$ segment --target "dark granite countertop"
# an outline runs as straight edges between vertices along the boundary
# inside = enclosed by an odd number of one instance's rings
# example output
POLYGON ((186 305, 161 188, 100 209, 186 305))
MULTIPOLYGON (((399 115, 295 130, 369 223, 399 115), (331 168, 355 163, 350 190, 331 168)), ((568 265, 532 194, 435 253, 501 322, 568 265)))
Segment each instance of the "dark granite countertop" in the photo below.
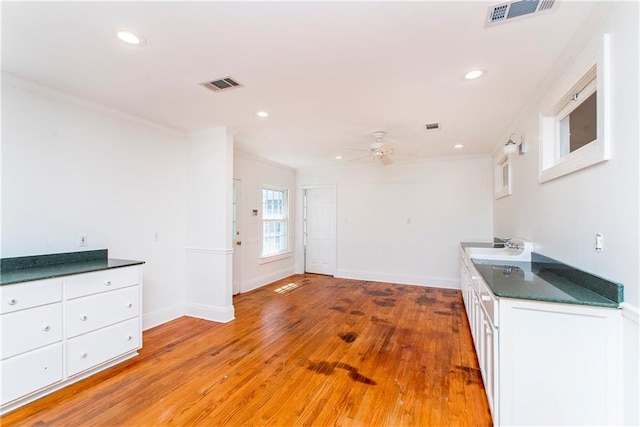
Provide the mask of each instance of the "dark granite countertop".
MULTIPOLYGON (((519 262, 499 260, 485 260, 471 259, 474 265, 493 293, 499 297, 583 305, 607 307, 618 307, 623 301, 623 285, 608 280, 577 269, 555 260, 536 253, 532 253, 532 262, 519 262)), ((462 247, 491 247, 491 244, 462 243, 462 247)))
POLYGON ((53 278, 84 273, 144 264, 144 261, 113 259, 108 258, 108 251, 104 250, 89 251, 10 258, 4 258, 0 260, 0 286, 29 281, 53 278))

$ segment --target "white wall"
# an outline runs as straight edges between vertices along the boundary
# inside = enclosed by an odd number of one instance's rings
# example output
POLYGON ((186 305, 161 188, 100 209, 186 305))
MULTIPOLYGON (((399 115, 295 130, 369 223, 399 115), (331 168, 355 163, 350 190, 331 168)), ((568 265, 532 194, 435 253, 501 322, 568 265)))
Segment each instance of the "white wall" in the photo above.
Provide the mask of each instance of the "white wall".
POLYGON ((640 305, 640 192, 639 109, 640 77, 639 61, 638 2, 610 4, 611 13, 605 21, 593 27, 587 27, 588 33, 578 35, 558 63, 562 64, 539 90, 543 94, 568 75, 575 73, 573 58, 581 59, 594 43, 599 43, 604 33, 611 33, 611 132, 613 158, 606 163, 597 165, 543 184, 538 184, 539 134, 539 104, 534 104, 508 132, 524 133, 530 151, 525 155, 512 157, 513 195, 495 201, 494 227, 497 236, 519 236, 533 241, 537 252, 624 285, 625 300, 631 313, 625 317, 625 383, 626 391, 625 422, 634 425, 640 424, 638 410, 638 370, 637 309, 640 305), (604 248, 601 253, 594 250, 595 233, 602 233, 604 237, 604 248))
MULTIPOLYGON (((456 159, 438 159, 395 163, 388 166, 376 164, 356 165, 352 164, 331 169, 304 169, 298 171, 298 187, 321 185, 336 185, 337 197, 337 257, 336 276, 381 281, 459 288, 458 251, 460 241, 492 241, 492 160, 488 157, 456 159)), ((303 268, 300 261, 299 270, 303 268)))
POLYGON ((242 245, 236 255, 240 257, 241 269, 241 292, 246 292, 274 281, 288 276, 294 273, 294 254, 279 260, 268 262, 261 261, 262 216, 262 190, 265 185, 272 186, 289 190, 289 226, 292 248, 296 239, 296 219, 297 215, 296 204, 296 173, 294 169, 268 161, 240 151, 236 150, 234 154, 234 178, 240 180, 241 189, 238 202, 238 228, 242 245), (253 209, 258 209, 258 217, 251 214, 253 209))
POLYGON ((184 178, 185 138, 179 134, 88 102, 3 74, 2 91, 2 257, 10 257, 108 248, 110 257, 144 260, 144 295, 143 312, 147 315, 184 301, 184 237, 185 211, 184 178), (79 248, 77 240, 81 234, 88 235, 88 246, 79 248), (156 231, 160 241, 153 241, 156 231))
POLYGON ((187 276, 186 289, 186 314, 214 321, 227 322, 234 318, 234 311, 232 303, 232 220, 231 215, 233 180, 232 176, 233 164, 233 133, 225 125, 193 135, 189 138, 187 170, 187 225, 186 272, 187 276))

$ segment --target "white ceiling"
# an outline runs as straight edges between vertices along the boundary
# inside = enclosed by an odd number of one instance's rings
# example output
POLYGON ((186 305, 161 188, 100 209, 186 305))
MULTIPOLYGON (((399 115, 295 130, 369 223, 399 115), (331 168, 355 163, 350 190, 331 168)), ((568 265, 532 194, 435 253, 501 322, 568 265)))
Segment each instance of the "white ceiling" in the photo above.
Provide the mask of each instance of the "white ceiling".
POLYGON ((532 95, 573 34, 577 32, 596 3, 556 1, 553 12, 488 28, 483 25, 490 2, 151 2, 2 2, 2 68, 7 72, 189 133, 224 124, 237 130, 236 147, 296 168, 334 164, 339 153, 347 159, 361 154, 344 146, 369 147, 375 130, 386 130, 389 137, 401 142, 397 149, 418 150, 427 157, 492 153, 516 115, 532 95), (245 86, 228 92, 215 93, 198 85, 205 81, 230 75, 245 86), (143 47, 125 46, 113 36, 116 29, 128 28, 144 36, 147 42, 143 47), (476 67, 487 70, 486 76, 474 81, 465 81, 462 74, 476 67), (425 132, 424 123, 441 122, 442 130, 425 132), (255 117, 258 109, 270 112, 268 120, 255 117), (457 143, 466 144, 462 151, 452 148, 457 143))

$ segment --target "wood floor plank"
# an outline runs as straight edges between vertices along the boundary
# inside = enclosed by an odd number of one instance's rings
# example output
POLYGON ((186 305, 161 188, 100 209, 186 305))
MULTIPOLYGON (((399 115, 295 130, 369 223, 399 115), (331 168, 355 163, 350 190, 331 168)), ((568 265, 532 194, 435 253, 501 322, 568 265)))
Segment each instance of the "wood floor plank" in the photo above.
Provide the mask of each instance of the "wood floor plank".
POLYGON ((490 426, 491 420, 460 291, 336 278, 306 274, 293 276, 234 298, 237 320, 224 324, 183 317, 144 332, 144 346, 137 357, 41 399, 0 418, 2 426, 156 426, 160 425, 299 426, 331 425, 350 426, 490 426))

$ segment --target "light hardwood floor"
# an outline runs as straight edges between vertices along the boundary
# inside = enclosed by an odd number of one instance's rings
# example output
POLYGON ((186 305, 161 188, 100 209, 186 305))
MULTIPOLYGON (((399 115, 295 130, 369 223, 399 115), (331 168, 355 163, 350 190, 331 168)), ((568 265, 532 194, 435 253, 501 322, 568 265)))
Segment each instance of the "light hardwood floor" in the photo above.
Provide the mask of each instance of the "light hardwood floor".
POLYGON ((245 426, 258 425, 283 426, 303 425, 390 426, 490 426, 491 419, 460 293, 452 290, 351 280, 306 274, 296 275, 234 298, 237 320, 224 324, 183 317, 144 332, 144 346, 138 357, 57 392, 2 417, 0 425, 100 426, 215 425, 245 426))

